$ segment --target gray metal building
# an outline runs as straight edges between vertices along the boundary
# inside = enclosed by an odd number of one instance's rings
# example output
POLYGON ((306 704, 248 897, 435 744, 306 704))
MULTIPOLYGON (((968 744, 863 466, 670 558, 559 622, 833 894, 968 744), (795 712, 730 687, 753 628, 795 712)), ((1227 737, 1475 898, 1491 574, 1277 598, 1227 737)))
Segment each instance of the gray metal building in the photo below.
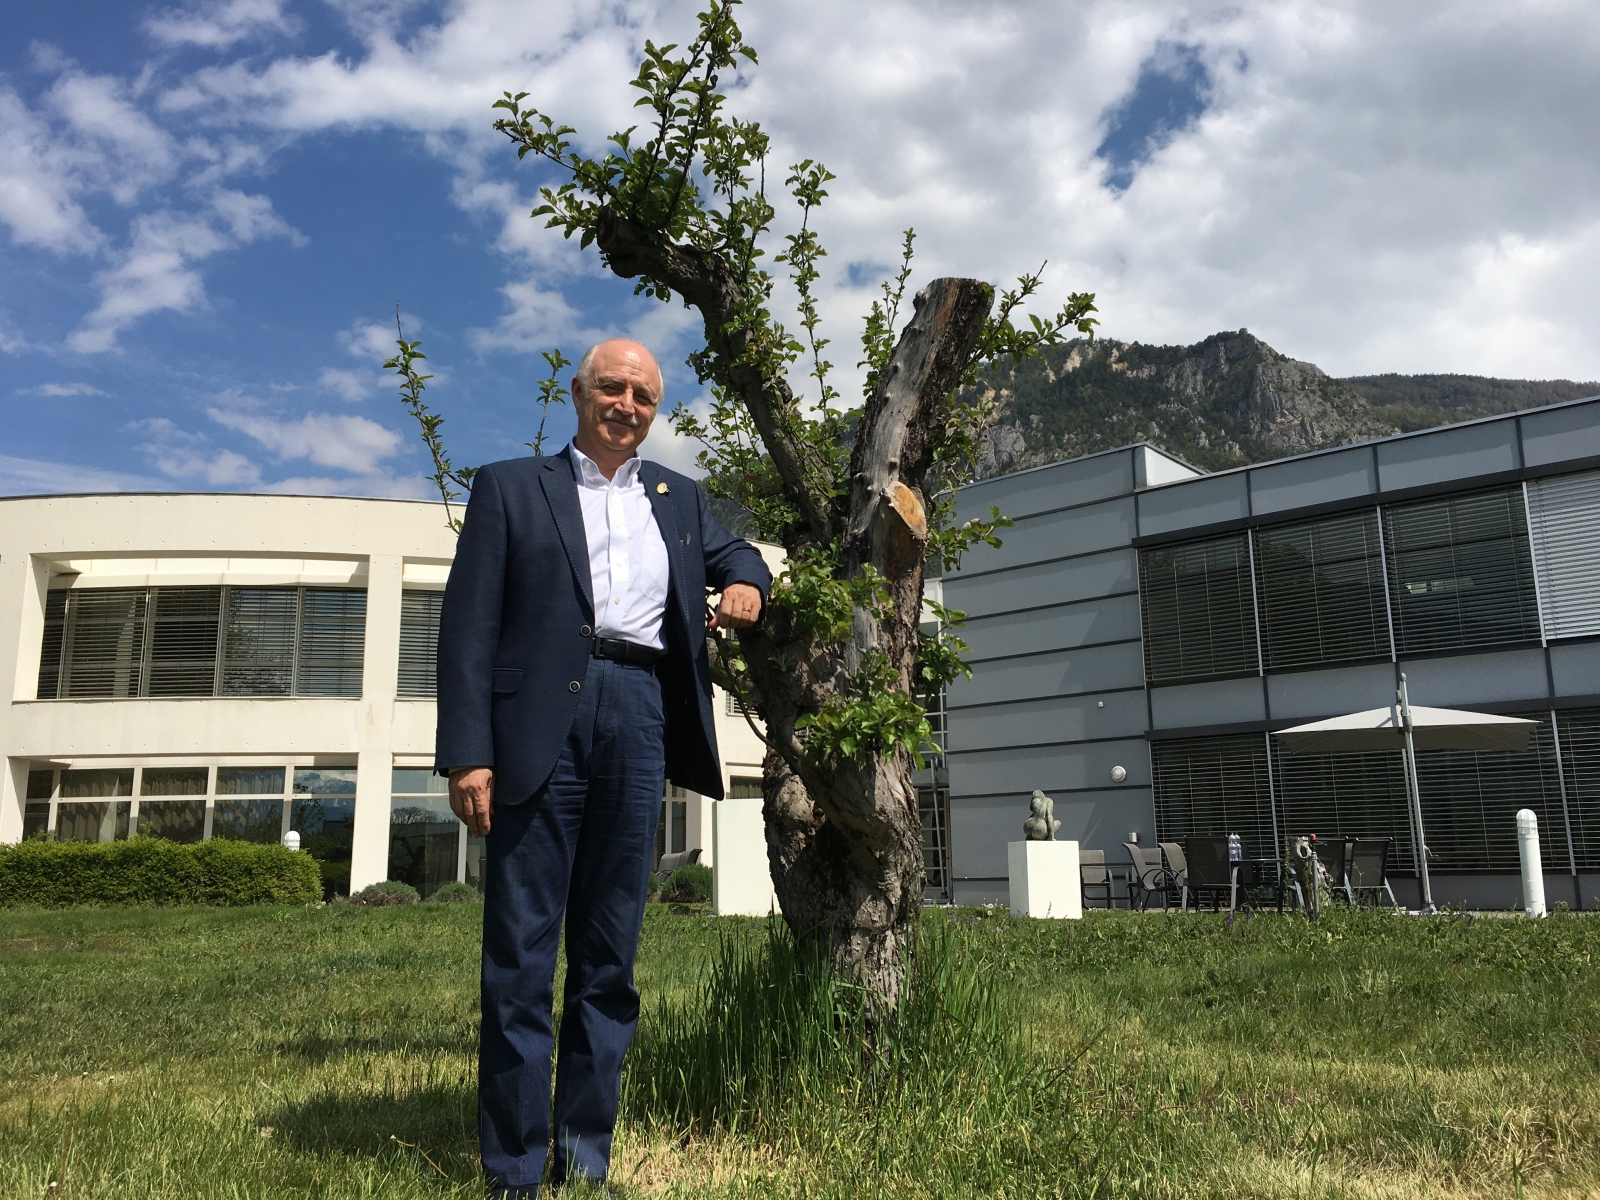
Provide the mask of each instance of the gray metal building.
POLYGON ((1475 907, 1511 907, 1519 897, 1514 812, 1528 806, 1539 814, 1549 898, 1594 908, 1600 885, 1600 445, 1600 396, 1207 475, 1148 445, 1132 446, 980 482, 959 493, 960 519, 996 508, 1016 521, 999 549, 980 548, 943 580, 944 604, 966 612, 972 679, 956 681, 945 695, 949 898, 964 904, 1006 898, 1006 843, 1017 840, 1034 787, 1053 795, 1062 833, 1120 863, 1131 833, 1141 842, 1238 831, 1250 856, 1281 855, 1285 838, 1311 833, 1393 837, 1392 877, 1403 900, 1416 898, 1414 851, 1399 755, 1288 755, 1275 746, 1271 730, 1390 703, 1403 670, 1413 703, 1533 716, 1541 722, 1532 752, 1420 752, 1418 768, 1436 900, 1475 907))

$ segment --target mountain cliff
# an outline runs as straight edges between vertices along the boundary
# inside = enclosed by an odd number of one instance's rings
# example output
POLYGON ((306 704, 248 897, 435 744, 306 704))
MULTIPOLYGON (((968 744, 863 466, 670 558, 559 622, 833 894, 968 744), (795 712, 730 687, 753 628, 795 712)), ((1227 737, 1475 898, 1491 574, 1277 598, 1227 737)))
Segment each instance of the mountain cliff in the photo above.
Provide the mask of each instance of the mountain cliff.
POLYGON ((1331 377, 1313 364, 1291 359, 1243 329, 1214 335, 1191 347, 1154 346, 1107 339, 1073 340, 1020 365, 991 371, 978 386, 999 402, 999 418, 988 434, 976 469, 985 478, 1138 441, 1150 441, 1202 468, 1215 470, 1361 440, 1600 393, 1600 382, 1506 380, 1454 375, 1331 377))

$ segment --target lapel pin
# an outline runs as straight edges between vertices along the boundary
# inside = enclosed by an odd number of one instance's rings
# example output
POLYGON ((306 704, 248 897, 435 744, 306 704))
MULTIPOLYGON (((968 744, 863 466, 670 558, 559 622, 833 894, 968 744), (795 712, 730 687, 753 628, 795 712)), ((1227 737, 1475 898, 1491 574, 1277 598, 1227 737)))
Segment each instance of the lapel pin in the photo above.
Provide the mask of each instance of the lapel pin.
POLYGON ((664 481, 657 483, 656 489, 657 493, 663 495, 669 494, 669 489, 668 484, 664 481))

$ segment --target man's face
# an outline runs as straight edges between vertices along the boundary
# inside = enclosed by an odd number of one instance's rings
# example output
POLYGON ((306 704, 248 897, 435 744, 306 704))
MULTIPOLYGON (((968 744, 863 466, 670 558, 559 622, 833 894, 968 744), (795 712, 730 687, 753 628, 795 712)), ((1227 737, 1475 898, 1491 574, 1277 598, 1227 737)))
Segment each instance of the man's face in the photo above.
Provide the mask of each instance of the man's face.
POLYGON ((631 341, 617 340, 600 344, 591 363, 592 387, 587 389, 574 377, 572 388, 582 440, 617 454, 631 455, 645 439, 660 402, 660 372, 654 359, 645 348, 631 341))

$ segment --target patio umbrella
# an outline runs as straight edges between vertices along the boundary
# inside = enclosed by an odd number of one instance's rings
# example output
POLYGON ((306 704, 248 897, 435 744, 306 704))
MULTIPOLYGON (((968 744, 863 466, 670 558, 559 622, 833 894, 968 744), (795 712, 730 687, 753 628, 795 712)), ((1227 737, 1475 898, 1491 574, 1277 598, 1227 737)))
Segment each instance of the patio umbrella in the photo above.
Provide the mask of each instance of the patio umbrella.
POLYGON ((1292 753, 1349 753, 1394 750, 1403 752, 1413 836, 1425 906, 1433 908, 1415 758, 1416 748, 1439 749, 1526 751, 1537 721, 1521 718, 1409 705, 1406 678, 1402 673, 1395 705, 1279 730, 1273 735, 1292 753))

